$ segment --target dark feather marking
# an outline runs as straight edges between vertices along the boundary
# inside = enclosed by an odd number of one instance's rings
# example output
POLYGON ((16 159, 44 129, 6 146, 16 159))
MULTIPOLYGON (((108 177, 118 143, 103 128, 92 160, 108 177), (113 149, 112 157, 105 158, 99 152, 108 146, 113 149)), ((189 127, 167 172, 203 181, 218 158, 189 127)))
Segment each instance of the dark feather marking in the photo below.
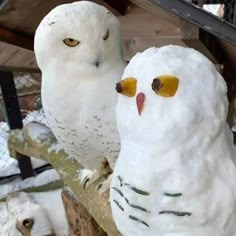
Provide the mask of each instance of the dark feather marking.
POLYGON ((148 196, 151 194, 147 192, 139 189, 135 187, 134 187, 127 183, 124 183, 122 178, 119 176, 118 177, 118 178, 120 182, 120 186, 122 187, 124 185, 128 187, 132 190, 138 194, 146 196, 148 196))
POLYGON ((116 192, 120 194, 120 196, 124 197, 124 194, 118 189, 114 187, 111 188, 116 191, 116 192))
POLYGON ((164 193, 165 196, 172 197, 179 197, 183 195, 182 193, 172 193, 174 194, 170 193, 164 193))
POLYGON ((124 198, 128 205, 131 207, 145 212, 149 213, 151 212, 146 209, 142 207, 137 205, 131 204, 127 198, 124 198))
POLYGON ((129 185, 127 185, 131 188, 130 189, 137 193, 141 195, 144 195, 147 196, 151 194, 147 192, 136 188, 129 185))
POLYGON ((177 216, 189 216, 193 215, 189 212, 183 212, 173 211, 165 210, 167 211, 162 211, 158 213, 161 214, 173 214, 177 216))
POLYGON ((88 177, 84 183, 83 187, 85 190, 87 183, 88 183, 90 179, 88 177))
POLYGON ((119 203, 117 200, 113 200, 113 203, 114 201, 119 208, 120 209, 123 211, 124 211, 124 209, 119 203))
POLYGON ((129 218, 133 220, 143 224, 148 227, 150 226, 146 223, 146 222, 141 220, 134 216, 130 215, 129 214, 129 218))
POLYGON ((123 182, 121 177, 119 175, 118 178, 120 182, 120 187, 124 186, 123 185, 123 182))

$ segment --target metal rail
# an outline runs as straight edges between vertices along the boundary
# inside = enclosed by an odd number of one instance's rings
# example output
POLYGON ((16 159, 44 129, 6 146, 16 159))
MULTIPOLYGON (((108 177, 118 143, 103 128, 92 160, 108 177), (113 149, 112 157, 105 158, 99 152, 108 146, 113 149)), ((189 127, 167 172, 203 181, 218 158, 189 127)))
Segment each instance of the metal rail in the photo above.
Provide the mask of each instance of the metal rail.
MULTIPOLYGON (((14 81, 13 74, 12 72, 0 71, 0 85, 5 106, 7 115, 8 123, 10 129, 19 129, 23 128, 23 124, 22 122, 20 110, 15 86, 14 81)), ((21 172, 21 176, 23 180, 29 177, 32 177, 34 174, 30 158, 24 155, 18 154, 20 157, 18 161, 19 168, 21 172)))
POLYGON ((227 41, 234 45, 236 45, 236 26, 233 25, 229 23, 224 20, 217 17, 197 6, 191 4, 182 0, 148 0, 161 7, 166 9, 171 12, 181 17, 214 35, 218 37, 222 38, 227 41))

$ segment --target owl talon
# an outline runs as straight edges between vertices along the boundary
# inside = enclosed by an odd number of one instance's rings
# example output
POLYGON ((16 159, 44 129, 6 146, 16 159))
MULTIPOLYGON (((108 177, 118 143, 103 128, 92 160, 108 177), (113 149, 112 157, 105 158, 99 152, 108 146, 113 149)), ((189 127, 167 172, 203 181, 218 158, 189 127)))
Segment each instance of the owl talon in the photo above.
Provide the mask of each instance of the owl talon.
POLYGON ((111 183, 111 179, 112 181, 113 174, 110 174, 108 178, 102 182, 98 184, 97 190, 99 194, 102 194, 108 190, 109 190, 111 183))
POLYGON ((82 169, 84 170, 80 170, 79 173, 78 179, 79 179, 81 184, 83 184, 83 188, 85 189, 101 177, 103 174, 96 170, 93 171, 88 169, 82 169))
POLYGON ((84 186, 83 184, 84 191, 86 189, 86 185, 87 185, 90 179, 88 177, 84 182, 84 186))

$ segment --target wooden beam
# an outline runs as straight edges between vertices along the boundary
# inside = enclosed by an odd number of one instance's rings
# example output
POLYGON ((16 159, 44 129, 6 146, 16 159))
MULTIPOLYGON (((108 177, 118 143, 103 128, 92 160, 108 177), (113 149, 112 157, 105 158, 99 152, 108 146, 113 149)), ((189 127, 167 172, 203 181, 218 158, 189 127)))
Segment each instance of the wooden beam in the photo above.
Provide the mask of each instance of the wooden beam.
POLYGON ((37 68, 20 67, 18 67, 4 66, 0 66, 0 71, 4 71, 17 72, 33 73, 41 73, 41 71, 37 68))
POLYGON ((3 28, 0 28, 0 41, 10 44, 26 49, 33 51, 33 47, 34 43, 33 42, 33 38, 25 36, 21 34, 13 32, 3 28))
POLYGON ((112 7, 120 13, 120 14, 125 15, 128 5, 128 0, 118 0, 120 1, 114 0, 103 0, 106 2, 112 7))
POLYGON ((175 24, 179 21, 179 17, 175 15, 174 14, 164 10, 160 7, 157 6, 153 3, 148 0, 129 0, 129 2, 134 4, 145 10, 147 12, 148 12, 154 16, 158 17, 159 19, 166 20, 170 21, 175 24))

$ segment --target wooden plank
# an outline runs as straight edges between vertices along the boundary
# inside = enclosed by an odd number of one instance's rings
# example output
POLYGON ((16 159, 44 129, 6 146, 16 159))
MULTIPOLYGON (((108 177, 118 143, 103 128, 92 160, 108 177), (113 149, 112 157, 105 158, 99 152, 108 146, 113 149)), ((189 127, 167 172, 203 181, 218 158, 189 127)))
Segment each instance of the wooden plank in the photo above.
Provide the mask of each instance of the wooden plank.
POLYGON ((16 30, 20 32, 24 32, 27 35, 34 35, 34 33, 37 27, 41 21, 44 17, 46 15, 50 12, 50 10, 57 6, 61 4, 70 3, 74 1, 72 0, 53 0, 45 1, 41 0, 37 7, 33 9, 27 17, 17 26, 16 30))
POLYGON ((157 14, 155 16, 147 11, 133 4, 130 4, 127 12, 125 16, 118 17, 121 23, 121 27, 124 37, 141 36, 152 36, 167 37, 165 36, 172 37, 181 37, 180 30, 180 23, 178 18, 167 15, 163 16, 163 10, 157 10, 157 14))
POLYGON ((177 38, 160 38, 156 36, 157 37, 128 37, 124 39, 124 56, 127 61, 129 61, 137 52, 141 52, 150 47, 159 47, 167 45, 177 45, 185 47, 189 47, 193 48, 197 50, 203 54, 216 65, 217 69, 220 70, 220 66, 219 63, 211 53, 203 44, 200 40, 188 39, 190 40, 184 40, 177 38))
POLYGON ((143 9, 147 12, 148 12, 159 19, 159 20, 162 19, 162 20, 177 26, 178 28, 179 22, 179 17, 167 11, 166 11, 159 7, 154 4, 148 0, 129 0, 129 2, 134 4, 137 6, 138 6, 143 9))
POLYGON ((4 66, 0 66, 0 70, 3 71, 19 72, 28 73, 41 73, 41 71, 37 68, 20 67, 19 66, 17 67, 4 66))
POLYGON ((0 65, 2 65, 16 54, 19 50, 20 49, 16 47, 2 42, 0 42, 0 65))
POLYGON ((33 45, 34 43, 32 38, 28 37, 18 33, 13 32, 9 30, 2 28, 0 28, 0 41, 17 46, 25 49, 32 50, 33 50, 33 45))
MULTIPOLYGON (((41 0, 40 4, 38 4, 38 6, 32 10, 30 14, 16 27, 17 31, 22 32, 23 32, 28 35, 33 35, 37 27, 45 15, 46 15, 55 7, 59 5, 73 2, 75 1, 71 0, 55 0, 45 1, 41 0)), ((95 0, 92 2, 95 2, 101 5, 103 5, 110 10, 116 15, 121 15, 109 5, 103 1, 101 0, 95 0)))
POLYGON ((126 61, 129 61, 137 52, 141 52, 150 47, 159 47, 172 44, 175 45, 186 46, 181 39, 177 38, 160 38, 156 36, 154 37, 128 37, 124 38, 124 56, 126 61))
POLYGON ((33 9, 37 7, 37 5, 43 0, 10 0, 8 7, 2 12, 1 11, 0 20, 0 25, 12 30, 16 29, 17 25, 18 25, 31 13, 33 9))
POLYGON ((2 66, 7 67, 15 67, 15 68, 19 67, 23 68, 36 69, 38 68, 37 65, 34 54, 32 51, 24 50, 19 50, 14 56, 2 65, 2 66))
POLYGON ((186 39, 199 39, 199 27, 198 27, 195 25, 189 22, 184 19, 181 18, 180 20, 181 32, 181 38, 186 39))

